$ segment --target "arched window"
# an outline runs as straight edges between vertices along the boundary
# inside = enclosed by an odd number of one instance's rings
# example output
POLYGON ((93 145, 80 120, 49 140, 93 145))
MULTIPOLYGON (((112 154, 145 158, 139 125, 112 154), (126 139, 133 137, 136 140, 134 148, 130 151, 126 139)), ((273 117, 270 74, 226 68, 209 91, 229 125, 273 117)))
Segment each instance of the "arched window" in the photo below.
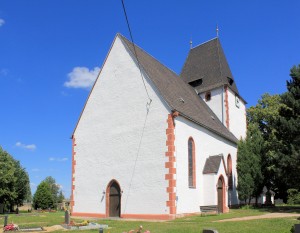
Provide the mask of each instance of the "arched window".
POLYGON ((231 156, 232 155, 228 154, 227 161, 228 177, 228 189, 231 190, 232 190, 233 186, 233 182, 232 171, 232 161, 231 156))
POLYGON ((188 179, 189 187, 194 188, 196 187, 196 179, 195 158, 195 144, 193 139, 191 138, 189 138, 188 143, 188 179))

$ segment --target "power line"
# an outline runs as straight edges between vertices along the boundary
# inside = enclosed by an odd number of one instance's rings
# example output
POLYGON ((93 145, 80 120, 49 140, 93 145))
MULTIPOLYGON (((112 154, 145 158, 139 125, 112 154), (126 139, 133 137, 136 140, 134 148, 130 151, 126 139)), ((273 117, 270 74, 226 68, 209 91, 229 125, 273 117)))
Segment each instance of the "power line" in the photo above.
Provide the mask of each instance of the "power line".
POLYGON ((141 79, 142 79, 145 90, 149 99, 149 104, 147 101, 147 111, 140 139, 139 143, 136 157, 134 163, 134 165, 130 181, 128 191, 127 197, 125 203, 125 207, 123 211, 123 213, 125 213, 132 185, 138 160, 139 155, 146 126, 148 115, 150 107, 152 100, 149 95, 145 82, 142 72, 141 67, 137 54, 133 38, 132 33, 129 22, 128 17, 126 11, 125 5, 123 0, 121 0, 125 17, 130 35, 130 36, 134 51, 134 55, 137 61, 139 70, 140 72, 141 79))
POLYGON ((128 17, 126 11, 125 5, 123 0, 121 0, 123 8, 124 14, 126 19, 127 25, 130 35, 131 41, 133 46, 134 52, 134 54, 136 58, 138 65, 141 77, 141 79, 142 79, 145 90, 150 101, 149 105, 151 104, 152 100, 149 95, 144 79, 143 75, 142 74, 140 63, 137 55, 135 46, 133 38, 132 33, 129 22, 128 17))

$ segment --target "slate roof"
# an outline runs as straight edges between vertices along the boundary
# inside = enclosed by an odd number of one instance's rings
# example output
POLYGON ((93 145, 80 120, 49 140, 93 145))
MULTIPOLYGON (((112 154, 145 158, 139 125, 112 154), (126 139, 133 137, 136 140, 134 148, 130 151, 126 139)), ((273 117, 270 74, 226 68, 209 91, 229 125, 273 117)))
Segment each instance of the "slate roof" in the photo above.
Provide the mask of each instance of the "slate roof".
POLYGON ((219 38, 215 38, 211 40, 193 48, 189 52, 189 53, 182 70, 180 76, 186 83, 190 83, 197 80, 202 79, 202 84, 193 87, 200 93, 225 85, 232 89, 235 93, 239 95, 237 87, 232 74, 221 45, 219 38), (230 85, 230 80, 233 81, 230 85))
MULTIPOLYGON (((198 95, 192 87, 187 84, 175 73, 162 64, 157 60, 146 52, 137 46, 135 46, 138 59, 142 69, 153 83, 156 87, 172 111, 178 111, 180 115, 225 138, 235 143, 237 142, 236 137, 225 127, 214 113, 198 95)), ((123 36, 119 34, 117 35, 125 45, 134 58, 134 51, 133 44, 123 36)))
POLYGON ((223 155, 217 155, 213 156, 209 156, 206 160, 203 171, 203 174, 209 174, 216 173, 214 174, 218 173, 221 162, 223 159, 223 155))

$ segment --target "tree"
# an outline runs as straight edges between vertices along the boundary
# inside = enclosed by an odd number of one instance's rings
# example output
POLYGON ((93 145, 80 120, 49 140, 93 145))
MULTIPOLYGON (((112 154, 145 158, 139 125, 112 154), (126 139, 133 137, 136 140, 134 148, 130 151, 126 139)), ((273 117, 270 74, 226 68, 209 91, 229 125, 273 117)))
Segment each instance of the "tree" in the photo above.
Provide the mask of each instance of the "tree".
POLYGON ((277 130, 274 126, 279 118, 279 110, 286 106, 282 103, 280 95, 270 95, 266 93, 262 97, 258 102, 257 106, 250 107, 247 111, 247 117, 249 125, 253 124, 257 124, 263 138, 264 142, 262 147, 261 158, 261 169, 264 180, 263 182, 269 191, 271 189, 278 192, 280 185, 280 178, 278 175, 278 154, 277 152, 280 145, 279 145, 277 137, 277 130))
POLYGON ((33 198, 33 205, 35 209, 41 208, 42 209, 54 208, 54 202, 52 193, 48 183, 46 181, 42 181, 38 186, 33 198))
POLYGON ((17 195, 15 191, 15 184, 17 179, 14 174, 15 174, 16 169, 14 160, 10 154, 9 154, 0 147, 0 203, 5 205, 7 207, 14 201, 17 195))
POLYGON ((241 140, 238 144, 237 165, 238 180, 238 184, 237 188, 240 200, 244 200, 245 204, 247 201, 247 199, 251 199, 251 195, 253 191, 254 183, 254 181, 251 175, 249 164, 250 162, 250 158, 247 144, 245 140, 241 140))
POLYGON ((261 155, 263 151, 263 145, 264 141, 261 132, 260 132, 257 124, 250 124, 248 127, 247 135, 245 140, 241 140, 238 145, 238 149, 237 170, 239 179, 238 186, 239 197, 243 200, 249 199, 249 203, 253 196, 257 199, 260 195, 262 191, 263 187, 263 177, 261 169, 261 155))
POLYGON ((279 162, 278 160, 279 167, 278 172, 281 178, 281 182, 285 184, 285 196, 287 189, 294 188, 300 190, 300 176, 299 172, 300 168, 300 65, 292 67, 290 74, 291 79, 287 81, 287 92, 281 95, 282 103, 286 106, 280 108, 279 114, 279 118, 275 127, 277 131, 276 135, 278 139, 280 147, 278 148, 279 162))
POLYGON ((274 95, 272 96, 268 94, 263 95, 261 100, 259 100, 257 105, 248 109, 247 113, 248 119, 248 124, 257 123, 264 139, 263 152, 261 155, 261 160, 264 182, 269 191, 271 189, 276 192, 277 197, 282 198, 285 202, 287 199, 287 190, 293 188, 300 189, 300 177, 299 173, 300 167, 300 65, 292 67, 290 74, 291 79, 287 81, 287 91, 281 95, 274 95))
POLYGON ((44 181, 48 184, 51 191, 52 197, 54 202, 54 206, 55 208, 57 207, 58 199, 59 190, 59 186, 60 185, 56 184, 56 180, 53 177, 49 176, 45 178, 44 181))
POLYGON ((21 166, 20 162, 14 159, 9 153, 5 151, 0 147, 0 203, 4 204, 6 209, 9 208, 12 212, 15 205, 19 206, 23 204, 24 200, 26 200, 30 194, 30 185, 29 177, 25 169, 21 166))
POLYGON ((60 186, 58 185, 53 177, 49 176, 48 176, 41 182, 37 189, 36 193, 35 193, 33 198, 34 204, 34 208, 45 208, 45 206, 47 206, 46 208, 57 208, 57 204, 62 202, 64 198, 62 191, 60 190, 60 186), (38 189, 41 184, 41 190, 38 189), (47 196, 44 196, 40 193, 43 193, 47 196), (48 193, 49 191, 50 195, 49 197, 48 193), (43 201, 42 203, 41 205, 41 200, 43 201), (48 199, 48 201, 45 200, 48 199))
POLYGON ((57 203, 62 203, 63 202, 65 198, 63 194, 62 190, 60 190, 58 196, 57 201, 59 202, 57 203))
POLYGON ((31 195, 30 187, 30 183, 28 174, 25 169, 21 166, 19 161, 15 161, 15 169, 16 167, 15 174, 16 179, 17 177, 15 184, 15 190, 17 195, 13 203, 11 204, 14 204, 18 206, 22 206, 24 201, 28 199, 29 195, 31 195))

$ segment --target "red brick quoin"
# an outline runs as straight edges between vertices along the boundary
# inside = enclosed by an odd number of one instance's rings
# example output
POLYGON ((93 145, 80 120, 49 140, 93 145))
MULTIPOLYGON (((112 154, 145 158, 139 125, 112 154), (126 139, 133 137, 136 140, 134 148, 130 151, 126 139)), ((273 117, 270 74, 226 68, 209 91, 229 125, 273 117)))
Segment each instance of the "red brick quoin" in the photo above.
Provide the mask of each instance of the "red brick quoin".
POLYGON ((75 204, 74 200, 74 196, 75 184, 74 185, 75 179, 75 169, 76 163, 75 156, 76 154, 75 149, 76 145, 75 141, 75 137, 73 135, 72 140, 72 178, 71 195, 71 202, 70 200, 71 213, 73 213, 73 208, 75 204))
POLYGON ((167 151, 165 155, 168 159, 166 163, 165 161, 165 166, 168 170, 168 171, 165 175, 165 180, 169 181, 168 182, 168 188, 167 186, 166 191, 168 194, 168 200, 166 201, 166 205, 169 209, 169 214, 174 215, 176 214, 176 178, 175 180, 176 173, 176 169, 175 165, 176 159, 174 155, 175 153, 175 134, 174 130, 175 130, 174 118, 178 116, 178 112, 175 112, 171 114, 168 114, 168 117, 167 122, 168 126, 166 130, 166 137, 167 135, 166 146, 168 147, 167 151))

